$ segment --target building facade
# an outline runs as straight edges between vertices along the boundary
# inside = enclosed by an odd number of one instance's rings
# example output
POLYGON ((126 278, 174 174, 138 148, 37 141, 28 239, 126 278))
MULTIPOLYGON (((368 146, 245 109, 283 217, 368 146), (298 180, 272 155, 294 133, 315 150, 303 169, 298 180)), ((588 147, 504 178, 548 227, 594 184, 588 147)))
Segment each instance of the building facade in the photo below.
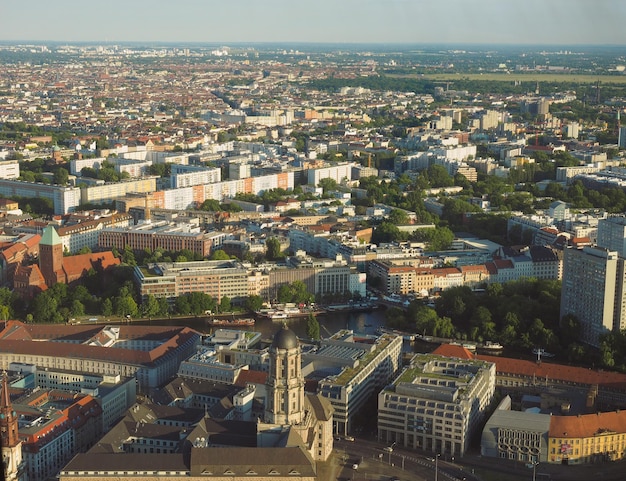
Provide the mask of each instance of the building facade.
POLYGON ((495 392, 496 376, 495 364, 477 360, 464 360, 429 354, 418 354, 412 359, 410 364, 391 385, 384 388, 378 395, 378 438, 384 442, 396 444, 411 449, 420 449, 443 455, 456 456, 463 456, 468 448, 471 436, 475 433, 483 419, 495 392))
POLYGON ((600 346, 600 335, 615 330, 622 330, 626 325, 626 297, 624 293, 625 277, 624 262, 619 256, 617 252, 597 247, 585 247, 581 249, 569 248, 564 251, 563 273, 560 317, 570 314, 576 316, 581 324, 581 341, 596 347, 600 346))
POLYGON ((362 338, 354 335, 353 331, 341 331, 328 339, 322 340, 320 347, 314 355, 308 355, 306 361, 324 360, 327 364, 330 359, 335 359, 335 367, 339 366, 336 374, 327 376, 318 382, 318 392, 329 400, 334 408, 333 429, 335 433, 346 435, 353 430, 354 417, 370 397, 394 377, 401 364, 402 336, 386 334, 376 338, 362 338))

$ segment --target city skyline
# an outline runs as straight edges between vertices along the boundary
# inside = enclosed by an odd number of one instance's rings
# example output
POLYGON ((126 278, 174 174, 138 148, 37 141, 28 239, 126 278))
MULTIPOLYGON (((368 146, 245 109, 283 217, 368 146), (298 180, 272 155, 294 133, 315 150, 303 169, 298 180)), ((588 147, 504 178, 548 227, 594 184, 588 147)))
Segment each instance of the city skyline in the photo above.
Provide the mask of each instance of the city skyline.
POLYGON ((102 10, 102 4, 89 3, 85 4, 64 0, 52 3, 34 0, 27 4, 3 4, 0 41, 121 42, 267 43, 305 43, 442 44, 615 45, 626 44, 626 32, 621 27, 626 19, 626 3, 616 0, 551 0, 547 2, 532 0, 521 2, 490 0, 471 2, 453 0, 443 3, 402 0, 346 0, 335 3, 328 0, 320 0, 313 4, 291 3, 279 0, 269 0, 263 3, 245 0, 235 3, 212 3, 190 0, 176 3, 140 0, 132 2, 111 1, 102 10))

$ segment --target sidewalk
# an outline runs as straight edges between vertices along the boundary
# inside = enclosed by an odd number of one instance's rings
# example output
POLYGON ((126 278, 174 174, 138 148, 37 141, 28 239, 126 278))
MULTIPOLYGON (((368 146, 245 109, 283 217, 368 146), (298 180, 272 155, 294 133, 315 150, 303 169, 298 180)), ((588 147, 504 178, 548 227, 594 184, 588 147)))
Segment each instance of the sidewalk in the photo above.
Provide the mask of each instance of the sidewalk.
MULTIPOLYGON (((569 481, 587 481, 591 480, 614 481, 623 481, 626 477, 624 471, 626 467, 626 462, 616 462, 591 465, 567 465, 540 463, 536 468, 536 480, 569 481)), ((533 480, 533 470, 526 467, 524 463, 492 458, 486 458, 473 455, 468 455, 454 463, 470 472, 474 469, 476 477, 485 481, 501 479, 522 479, 533 480), (503 472, 507 474, 507 478, 502 477, 503 472)))

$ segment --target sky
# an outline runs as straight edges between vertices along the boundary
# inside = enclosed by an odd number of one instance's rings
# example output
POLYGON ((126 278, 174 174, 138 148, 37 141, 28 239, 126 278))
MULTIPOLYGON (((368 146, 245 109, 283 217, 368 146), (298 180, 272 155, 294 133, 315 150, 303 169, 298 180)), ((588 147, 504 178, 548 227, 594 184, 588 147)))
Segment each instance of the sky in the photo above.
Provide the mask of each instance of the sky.
POLYGON ((45 41, 111 43, 136 42, 195 42, 211 44, 246 43, 371 43, 450 44, 621 45, 626 45, 626 0, 299 0, 108 0, 95 2, 90 0, 29 0, 24 2, 6 0, 0 3, 0 41, 45 41))

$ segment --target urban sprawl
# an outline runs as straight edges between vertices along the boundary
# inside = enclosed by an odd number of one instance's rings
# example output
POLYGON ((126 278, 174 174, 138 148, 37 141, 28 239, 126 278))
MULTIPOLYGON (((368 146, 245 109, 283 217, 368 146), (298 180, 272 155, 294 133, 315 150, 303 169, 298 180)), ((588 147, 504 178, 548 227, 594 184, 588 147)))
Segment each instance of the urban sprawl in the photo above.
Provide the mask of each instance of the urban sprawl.
POLYGON ((618 49, 465 49, 444 47, 376 49, 311 46, 185 46, 0 44, 0 423, 4 480, 305 479, 425 479, 480 479, 465 460, 479 453, 489 470, 501 463, 535 471, 560 465, 613 465, 626 454, 626 130, 619 117, 626 112, 626 60, 618 49), (378 315, 383 324, 328 332, 324 318, 360 312, 378 315), (253 327, 260 321, 275 325, 267 339, 253 327), (185 319, 201 319, 207 329, 185 326, 185 319))

